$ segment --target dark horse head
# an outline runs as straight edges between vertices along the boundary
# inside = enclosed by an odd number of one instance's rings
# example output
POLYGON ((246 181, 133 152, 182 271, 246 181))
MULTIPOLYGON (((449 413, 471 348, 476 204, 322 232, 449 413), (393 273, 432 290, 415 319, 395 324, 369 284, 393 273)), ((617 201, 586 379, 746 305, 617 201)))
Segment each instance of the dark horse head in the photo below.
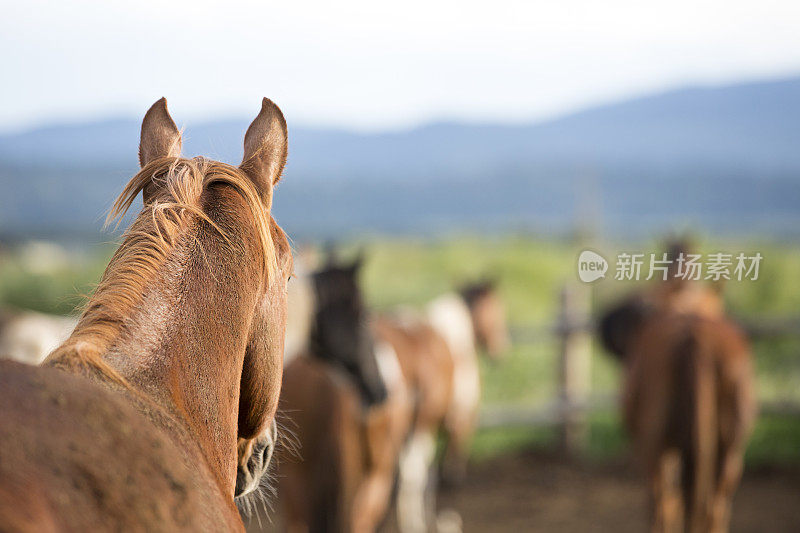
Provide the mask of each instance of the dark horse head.
POLYGON ((630 347, 641 328, 655 313, 655 309, 651 303, 641 295, 635 294, 624 299, 605 311, 598 320, 597 327, 601 342, 607 351, 621 362, 625 360, 630 347))
POLYGON ((348 264, 339 264, 331 257, 323 268, 315 272, 312 276, 316 299, 316 307, 311 336, 311 350, 314 356, 341 368, 354 380, 365 404, 370 405, 381 403, 387 398, 387 391, 379 370, 375 354, 375 345, 358 282, 358 275, 363 261, 361 257, 348 264))
POLYGON ((715 313, 722 305, 717 291, 698 290, 698 284, 684 279, 678 270, 678 260, 690 253, 691 243, 685 239, 673 239, 668 242, 665 251, 669 264, 666 280, 658 280, 650 289, 631 294, 603 312, 597 323, 597 329, 603 346, 617 359, 624 361, 632 344, 644 325, 661 311, 666 310, 699 314, 715 313))

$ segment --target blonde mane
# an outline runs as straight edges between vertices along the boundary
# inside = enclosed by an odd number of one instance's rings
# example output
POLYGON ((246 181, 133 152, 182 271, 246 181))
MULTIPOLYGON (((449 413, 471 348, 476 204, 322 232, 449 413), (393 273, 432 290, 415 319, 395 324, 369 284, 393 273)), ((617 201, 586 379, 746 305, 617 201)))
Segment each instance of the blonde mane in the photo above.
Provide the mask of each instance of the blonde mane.
POLYGON ((270 231, 269 213, 255 185, 240 169, 230 165, 201 158, 189 159, 165 157, 153 161, 141 169, 128 183, 111 208, 106 225, 122 219, 138 195, 152 184, 158 186, 158 193, 146 204, 136 220, 124 234, 122 243, 116 251, 92 297, 86 303, 81 317, 71 337, 47 358, 48 363, 85 366, 94 369, 124 385, 126 381, 102 359, 102 355, 109 349, 125 327, 125 322, 140 303, 149 281, 156 275, 179 240, 190 226, 198 221, 207 222, 229 243, 228 236, 207 215, 200 201, 202 193, 213 183, 225 183, 241 194, 250 210, 263 254, 262 271, 269 285, 277 269, 275 251, 270 231))

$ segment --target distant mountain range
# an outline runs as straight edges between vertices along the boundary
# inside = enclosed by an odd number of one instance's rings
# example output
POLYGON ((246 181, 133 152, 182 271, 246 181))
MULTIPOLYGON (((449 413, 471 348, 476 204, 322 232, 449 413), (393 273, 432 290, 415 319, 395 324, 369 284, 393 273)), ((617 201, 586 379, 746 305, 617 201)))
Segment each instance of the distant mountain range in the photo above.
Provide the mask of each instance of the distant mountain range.
MULTIPOLYGON (((521 125, 437 123, 405 131, 366 134, 296 127, 290 129, 290 156, 284 180, 276 194, 276 217, 291 232, 302 237, 326 238, 346 234, 376 232, 437 234, 448 231, 486 231, 531 230, 551 233, 568 231, 576 224, 598 224, 611 235, 645 234, 663 229, 692 227, 716 233, 800 237, 800 78, 718 87, 688 88, 584 110, 553 120, 521 125)), ((96 233, 106 208, 135 170, 140 120, 127 119, 80 124, 60 124, 0 137, 0 235, 96 233)), ((241 143, 249 118, 186 124, 183 153, 234 162, 241 160, 241 143)))

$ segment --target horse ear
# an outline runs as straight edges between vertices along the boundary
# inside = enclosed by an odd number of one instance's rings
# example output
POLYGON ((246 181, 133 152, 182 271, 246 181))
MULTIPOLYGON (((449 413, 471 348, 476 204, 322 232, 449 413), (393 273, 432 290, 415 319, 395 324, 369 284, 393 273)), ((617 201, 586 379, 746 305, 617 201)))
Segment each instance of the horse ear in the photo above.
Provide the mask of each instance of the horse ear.
POLYGON ((240 167, 253 181, 265 197, 271 200, 271 193, 273 186, 277 184, 280 178, 287 159, 288 145, 287 141, 288 135, 286 122, 281 111, 271 100, 264 98, 262 102, 262 108, 259 114, 248 128, 244 141, 244 157, 240 167))
MULTIPOLYGON (((180 157, 182 145, 181 133, 168 112, 166 99, 163 97, 152 105, 145 115, 142 126, 139 150, 139 161, 142 168, 156 159, 164 157, 180 157)), ((156 184, 152 181, 143 187, 143 200, 144 204, 148 204, 157 191, 156 184)))
POLYGON ((182 145, 181 135, 179 130, 168 112, 166 99, 162 98, 153 104, 144 117, 142 125, 139 152, 139 160, 141 167, 161 157, 180 157, 182 145))

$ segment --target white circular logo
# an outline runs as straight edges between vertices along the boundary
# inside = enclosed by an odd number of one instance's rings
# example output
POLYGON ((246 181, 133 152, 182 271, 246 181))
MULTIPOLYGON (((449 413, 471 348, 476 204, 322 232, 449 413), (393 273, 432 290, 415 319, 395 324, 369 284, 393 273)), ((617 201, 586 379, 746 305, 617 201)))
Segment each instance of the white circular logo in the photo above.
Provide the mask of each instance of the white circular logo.
POLYGON ((582 282, 590 283, 604 277, 608 269, 608 263, 602 256, 591 250, 583 250, 578 257, 578 276, 582 282))

